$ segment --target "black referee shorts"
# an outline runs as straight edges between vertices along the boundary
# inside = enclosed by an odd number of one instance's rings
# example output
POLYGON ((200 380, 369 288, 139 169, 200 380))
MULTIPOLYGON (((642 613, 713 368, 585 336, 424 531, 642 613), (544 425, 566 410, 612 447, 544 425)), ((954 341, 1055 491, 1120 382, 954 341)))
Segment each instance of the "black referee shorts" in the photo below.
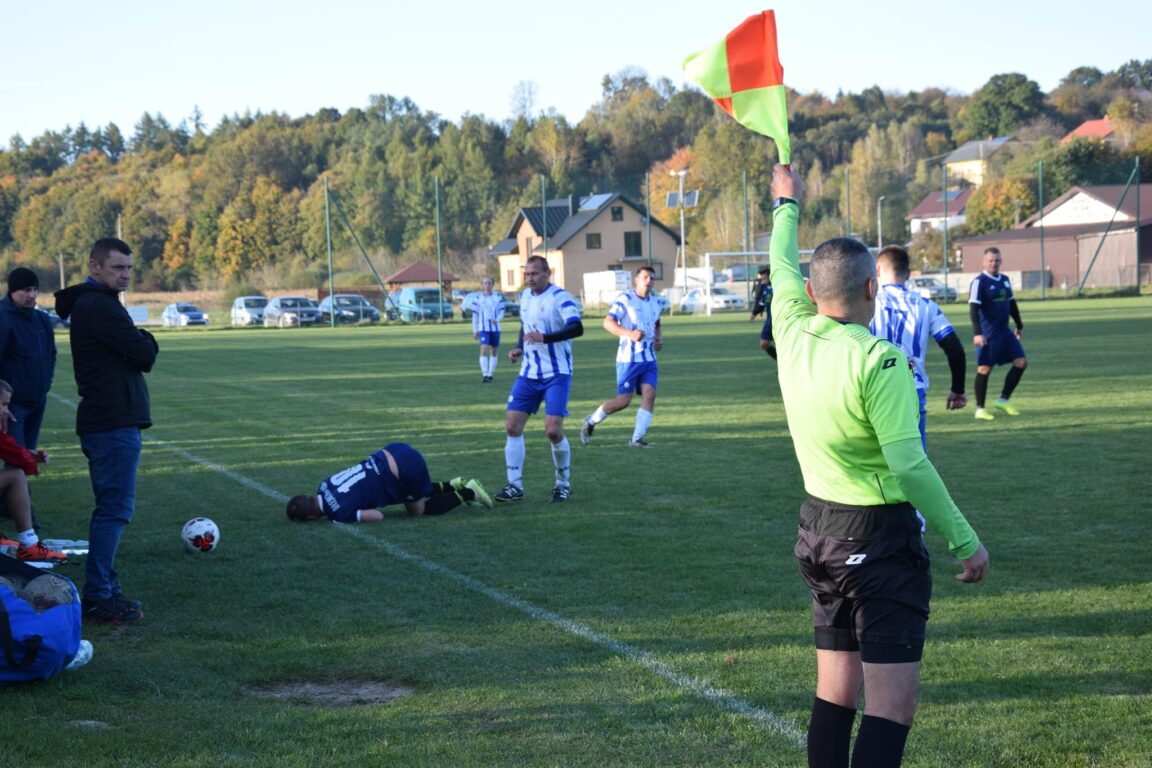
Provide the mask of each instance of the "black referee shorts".
POLYGON ((795 554, 800 569, 812 593, 813 619, 817 649, 860 652, 862 661, 869 663, 899 663, 920 661, 922 655, 931 594, 930 561, 922 541, 920 520, 911 504, 862 507, 840 505, 809 497, 802 506, 795 554))

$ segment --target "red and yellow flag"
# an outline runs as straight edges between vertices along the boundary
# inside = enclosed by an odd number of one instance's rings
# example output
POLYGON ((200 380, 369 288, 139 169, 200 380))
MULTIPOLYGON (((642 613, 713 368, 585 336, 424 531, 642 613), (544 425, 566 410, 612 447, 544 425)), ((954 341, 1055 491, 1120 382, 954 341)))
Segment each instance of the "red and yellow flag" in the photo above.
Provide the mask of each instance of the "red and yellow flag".
POLYGON ((697 84, 740 124, 775 141, 782 165, 790 162, 790 142, 788 132, 785 89, 783 83, 783 69, 778 56, 775 16, 771 9, 750 17, 731 32, 720 43, 691 55, 685 59, 683 66, 688 78, 697 84))

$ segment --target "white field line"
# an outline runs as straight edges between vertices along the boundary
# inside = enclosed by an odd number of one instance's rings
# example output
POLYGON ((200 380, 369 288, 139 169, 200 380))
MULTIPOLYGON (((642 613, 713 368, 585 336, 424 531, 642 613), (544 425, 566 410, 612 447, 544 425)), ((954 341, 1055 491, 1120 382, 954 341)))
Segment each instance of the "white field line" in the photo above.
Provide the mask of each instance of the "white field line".
MULTIPOLYGON (((356 525, 335 525, 340 530, 384 551, 394 558, 410 563, 436 575, 447 578, 504 606, 515 609, 541 622, 551 625, 641 666, 680 689, 688 691, 719 707, 739 714, 782 736, 796 748, 801 749, 806 746, 806 735, 790 720, 747 702, 703 680, 684 675, 656 658, 648 652, 597 632, 593 629, 489 586, 478 580, 403 549, 386 540, 367 534, 356 525)), ((269 487, 208 460, 202 458, 166 441, 151 437, 145 432, 145 441, 231 479, 243 486, 275 501, 286 502, 290 497, 269 487)), ((74 409, 76 403, 52 393, 54 398, 74 409)))

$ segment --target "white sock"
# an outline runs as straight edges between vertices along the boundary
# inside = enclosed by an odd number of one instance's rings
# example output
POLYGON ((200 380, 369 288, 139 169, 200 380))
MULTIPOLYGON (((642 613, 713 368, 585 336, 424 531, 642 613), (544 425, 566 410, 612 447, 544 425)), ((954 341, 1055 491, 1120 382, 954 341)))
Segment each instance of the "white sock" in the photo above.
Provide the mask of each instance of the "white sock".
POLYGON ((522 471, 525 454, 525 441, 523 435, 516 437, 507 437, 505 450, 507 475, 507 483, 523 490, 522 471))
POLYGON ((494 376, 495 371, 497 366, 498 359, 498 355, 492 354, 494 355, 489 356, 488 373, 487 375, 490 377, 494 376))
POLYGON ((25 547, 33 546, 40 541, 33 528, 29 530, 17 533, 16 538, 19 544, 25 547))
POLYGON ((479 358, 480 369, 483 377, 489 375, 487 368, 488 368, 488 357, 485 355, 481 355, 479 358))
POLYGON ((566 437, 558 444, 552 444, 552 455, 555 467, 555 477, 556 485, 567 487, 570 483, 570 446, 566 437))
POLYGON ((632 439, 634 442, 644 437, 651 422, 653 416, 652 412, 640 407, 637 412, 634 431, 632 439))
POLYGON ((604 411, 603 404, 596 409, 596 410, 588 419, 589 423, 595 425, 600 423, 608 418, 608 414, 604 411))

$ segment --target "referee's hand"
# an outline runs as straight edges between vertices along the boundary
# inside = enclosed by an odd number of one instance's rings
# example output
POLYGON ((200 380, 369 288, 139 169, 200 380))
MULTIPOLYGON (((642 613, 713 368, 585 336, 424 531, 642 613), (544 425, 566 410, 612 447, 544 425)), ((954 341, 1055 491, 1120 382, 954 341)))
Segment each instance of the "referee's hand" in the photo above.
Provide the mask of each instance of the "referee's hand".
POLYGON ((972 583, 976 583, 980 581, 986 576, 989 566, 989 556, 983 544, 981 544, 976 552, 970 557, 961 561, 964 571, 960 574, 956 575, 955 579, 962 582, 972 583))

